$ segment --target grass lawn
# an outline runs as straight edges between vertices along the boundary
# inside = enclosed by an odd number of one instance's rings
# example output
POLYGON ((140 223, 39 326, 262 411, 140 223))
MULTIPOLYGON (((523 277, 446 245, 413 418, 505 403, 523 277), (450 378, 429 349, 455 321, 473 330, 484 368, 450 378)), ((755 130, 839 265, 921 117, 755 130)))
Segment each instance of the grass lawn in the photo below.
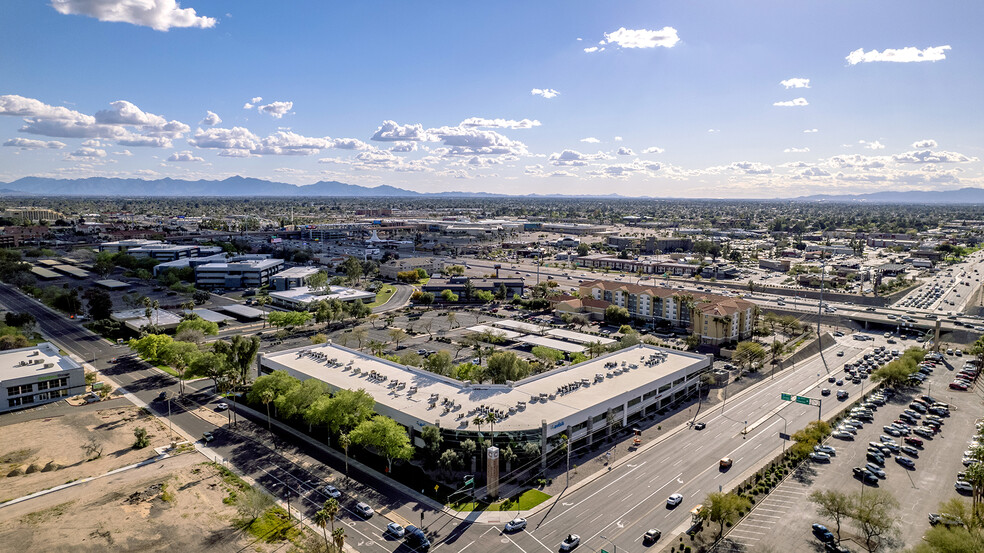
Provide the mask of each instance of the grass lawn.
POLYGON ((390 284, 384 284, 377 294, 374 302, 368 304, 370 308, 374 308, 384 304, 391 298, 396 289, 394 285, 390 284))
POLYGON ((490 504, 483 502, 454 503, 448 505, 453 509, 460 511, 503 511, 526 510, 530 509, 548 500, 551 496, 539 490, 531 489, 510 498, 490 504))

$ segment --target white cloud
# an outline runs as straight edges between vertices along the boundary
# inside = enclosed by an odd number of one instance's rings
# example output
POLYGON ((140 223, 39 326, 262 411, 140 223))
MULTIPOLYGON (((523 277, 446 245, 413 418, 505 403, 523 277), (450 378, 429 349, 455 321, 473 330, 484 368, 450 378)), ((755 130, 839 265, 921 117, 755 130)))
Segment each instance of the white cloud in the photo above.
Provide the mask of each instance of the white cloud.
POLYGON ((159 126, 167 125, 167 120, 161 116, 145 112, 130 102, 123 100, 119 100, 110 103, 113 109, 107 110, 101 110, 95 113, 95 119, 97 123, 109 125, 159 126))
POLYGON ((913 47, 907 47, 899 49, 887 49, 881 52, 874 50, 866 52, 861 48, 853 51, 845 58, 851 66, 859 63, 878 62, 911 62, 938 61, 946 59, 945 51, 952 49, 948 44, 943 46, 929 47, 923 50, 913 47))
POLYGON ((6 115, 20 117, 28 117, 86 122, 91 123, 96 122, 92 117, 70 109, 58 106, 52 106, 32 98, 28 98, 17 95, 2 95, 0 99, 0 115, 6 115))
POLYGON ((811 150, 807 147, 802 148, 798 148, 792 147, 794 148, 788 148, 784 149, 784 153, 805 153, 810 151, 811 150))
POLYGON ((792 100, 786 101, 778 101, 773 103, 774 106, 785 107, 793 107, 808 106, 808 101, 804 98, 800 97, 792 100))
POLYGON ((868 142, 863 140, 859 140, 859 144, 861 144, 864 148, 874 150, 878 150, 885 149, 885 145, 882 144, 878 141, 868 142))
POLYGON ((512 140, 494 131, 482 130, 472 128, 450 127, 427 129, 426 134, 434 136, 450 149, 443 153, 447 156, 469 155, 480 154, 478 155, 526 154, 526 147, 523 143, 512 140))
POLYGON ((326 138, 308 137, 289 131, 279 131, 262 139, 260 146, 252 149, 250 153, 257 155, 309 155, 318 154, 320 150, 332 147, 332 141, 326 138))
POLYGON ((716 134, 721 132, 720 129, 714 129, 712 128, 707 130, 707 132, 711 134, 716 134))
POLYGON ((247 109, 248 110, 254 108, 256 104, 257 104, 262 101, 262 97, 253 97, 252 99, 244 104, 243 109, 247 109))
POLYGON ((3 143, 3 147, 16 147, 22 150, 51 149, 61 149, 67 145, 58 141, 45 141, 21 138, 12 138, 3 143))
POLYGON ((277 119, 281 118, 292 109, 293 105, 292 101, 277 101, 267 104, 258 106, 257 109, 260 113, 266 113, 277 119))
POLYGON ((412 152, 417 150, 417 142, 396 142, 390 149, 390 151, 395 152, 412 152))
POLYGON ((616 44, 620 47, 625 48, 648 48, 661 47, 672 48, 680 41, 676 29, 668 26, 658 30, 637 29, 633 30, 627 29, 623 27, 611 33, 605 33, 605 39, 598 44, 616 44))
POLYGON ((119 151, 111 153, 114 155, 127 157, 131 157, 133 154, 129 150, 126 149, 119 151))
POLYGON ((537 95, 541 96, 546 99, 550 99, 560 95, 560 92, 550 88, 544 89, 535 88, 531 90, 531 95, 537 95))
POLYGON ((792 78, 783 80, 779 83, 787 89, 794 88, 810 88, 810 79, 806 78, 792 78))
POLYGON ((67 156, 73 158, 89 159, 106 157, 106 152, 105 150, 86 147, 81 147, 67 156))
POLYGON ((177 0, 51 0, 52 7, 61 14, 83 15, 109 22, 120 22, 149 27, 159 31, 167 31, 171 28, 183 28, 187 27, 210 28, 216 24, 216 19, 211 17, 198 16, 194 8, 181 8, 177 0))
POLYGON ((745 174, 752 175, 770 174, 774 171, 771 166, 757 162, 741 161, 732 163, 727 167, 730 169, 742 172, 745 174))
POLYGON ((494 119, 490 119, 478 117, 472 117, 463 121, 458 125, 461 127, 473 127, 496 128, 521 129, 526 129, 541 126, 541 122, 537 120, 523 119, 518 121, 514 120, 509 120, 498 118, 494 119))
POLYGON ((842 155, 834 156, 826 160, 827 165, 840 168, 878 169, 885 167, 887 158, 883 157, 871 157, 858 154, 852 154, 848 155, 842 155))
POLYGON ((619 147, 616 153, 619 155, 623 155, 628 156, 635 155, 633 151, 629 148, 625 147, 619 147))
POLYGON ((623 137, 621 136, 615 136, 614 135, 613 140, 617 142, 621 142, 623 139, 623 137))
POLYGON ((936 148, 938 145, 936 141, 932 139, 926 139, 924 140, 917 141, 912 144, 913 149, 919 149, 936 148))
POLYGON ((554 153, 549 156, 549 160, 552 165, 559 166, 570 166, 575 167, 588 165, 590 161, 604 159, 610 159, 610 156, 601 152, 594 154, 586 154, 573 150, 568 149, 560 153, 554 153))
POLYGON ((893 158, 896 162, 903 163, 959 163, 977 161, 978 158, 969 157, 959 153, 944 151, 934 151, 926 149, 924 150, 917 150, 894 155, 893 158))
POLYGON ((201 162, 205 159, 196 156, 190 151, 173 152, 167 159, 167 161, 172 162, 201 162))
POLYGON ((253 150, 260 146, 260 138, 244 127, 234 127, 230 129, 224 128, 197 129, 193 138, 187 140, 190 145, 200 148, 207 148, 241 150, 253 150))
POLYGON ((378 141, 431 141, 435 139, 426 133, 421 124, 400 125, 394 121, 386 119, 376 131, 371 138, 371 140, 378 141))
POLYGON ((803 170, 799 172, 799 176, 805 178, 814 178, 825 177, 830 176, 830 173, 825 170, 818 167, 810 167, 803 170))
POLYGON ((199 123, 199 125, 212 126, 222 123, 221 118, 215 113, 211 111, 207 111, 206 115, 199 123))
POLYGON ((653 146, 642 150, 643 155, 644 154, 652 154, 650 153, 660 154, 664 152, 665 151, 664 149, 659 147, 653 146))
POLYGON ((600 48, 596 46, 591 46, 593 47, 588 47, 583 49, 584 53, 592 53, 605 50, 603 49, 605 48, 600 48))
POLYGON ((594 137, 587 137, 582 139, 581 138, 580 142, 589 143, 600 143, 600 140, 594 137))
POLYGON ((815 133, 819 132, 818 129, 814 128, 812 129, 806 129, 802 132, 807 133, 815 133))
POLYGON ((360 140, 353 138, 339 138, 331 141, 331 147, 336 149, 351 150, 367 150, 372 148, 372 146, 360 140))
POLYGON ((144 147, 170 148, 173 147, 171 139, 167 137, 162 137, 144 136, 130 133, 123 136, 115 137, 116 143, 121 146, 144 147))

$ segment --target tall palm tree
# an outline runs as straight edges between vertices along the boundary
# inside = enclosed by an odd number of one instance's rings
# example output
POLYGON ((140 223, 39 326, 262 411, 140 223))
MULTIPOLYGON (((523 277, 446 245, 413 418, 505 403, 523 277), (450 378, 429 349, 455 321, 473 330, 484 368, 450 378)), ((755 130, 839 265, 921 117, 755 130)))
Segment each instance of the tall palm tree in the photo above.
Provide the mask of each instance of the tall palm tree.
POLYGON ((154 324, 156 327, 159 323, 159 316, 160 304, 159 300, 154 300, 152 304, 155 316, 155 322, 154 324))
POLYGON ((338 437, 338 444, 342 447, 345 453, 345 471, 347 476, 348 468, 348 449, 351 444, 351 439, 346 432, 338 437))
POLYGON ((335 546, 338 553, 342 553, 346 535, 343 528, 338 528, 332 531, 333 542, 335 546))
POLYGON ((269 404, 274 401, 275 397, 275 392, 271 389, 266 389, 261 392, 260 398, 263 404, 266 406, 268 422, 268 431, 271 427, 270 411, 269 404))
POLYGON ((490 448, 493 444, 494 432, 494 425, 498 420, 498 415, 493 411, 489 411, 486 416, 486 420, 490 425, 490 436, 489 440, 490 448))
POLYGON ((329 517, 327 513, 324 509, 319 509, 314 515, 313 520, 322 530, 326 545, 326 549, 330 549, 330 542, 329 544, 326 528, 329 522, 329 517))
POLYGON ((324 511, 329 523, 331 524, 332 534, 335 532, 334 521, 337 516, 340 509, 340 503, 334 498, 328 498, 323 505, 321 511, 324 511))
POLYGON ((483 424, 484 424, 486 420, 484 416, 478 415, 472 421, 472 423, 476 425, 478 428, 479 433, 481 433, 481 428, 483 424))

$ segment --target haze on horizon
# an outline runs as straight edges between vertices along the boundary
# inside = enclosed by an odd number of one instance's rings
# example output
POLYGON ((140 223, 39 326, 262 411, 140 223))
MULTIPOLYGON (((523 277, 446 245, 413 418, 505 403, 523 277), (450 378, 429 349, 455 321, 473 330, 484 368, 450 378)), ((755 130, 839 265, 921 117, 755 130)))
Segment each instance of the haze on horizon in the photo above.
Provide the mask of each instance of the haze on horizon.
POLYGON ((374 1, 353 3, 174 0, 7 0, 0 24, 0 145, 0 181, 29 176, 221 179, 235 174, 303 185, 328 179, 370 187, 385 184, 422 192, 450 191, 647 196, 764 198, 906 190, 942 190, 984 186, 981 90, 984 39, 977 28, 984 6, 977 2, 939 2, 930 10, 915 1, 691 2, 628 2, 566 1, 478 3, 374 1))

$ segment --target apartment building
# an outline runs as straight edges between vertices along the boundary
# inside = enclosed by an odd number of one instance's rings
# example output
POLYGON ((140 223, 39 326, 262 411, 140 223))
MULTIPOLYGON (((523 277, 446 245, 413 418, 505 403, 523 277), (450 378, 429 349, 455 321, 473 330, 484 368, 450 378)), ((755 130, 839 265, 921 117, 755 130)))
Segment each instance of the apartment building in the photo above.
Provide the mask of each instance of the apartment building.
POLYGON ((22 207, 11 207, 4 210, 3 216, 7 218, 18 220, 26 220, 32 223, 37 223, 41 221, 46 221, 50 223, 62 218, 62 214, 53 210, 48 208, 38 207, 20 206, 22 207))
MULTIPOLYGON (((588 305, 583 305, 584 311, 597 313, 600 308, 599 301, 626 308, 634 319, 651 322, 666 321, 674 326, 689 329, 700 336, 703 344, 717 345, 728 342, 744 340, 752 336, 755 305, 747 300, 715 294, 698 292, 694 293, 662 287, 641 285, 603 280, 581 283, 579 292, 581 297, 594 300, 588 305)), ((570 312, 577 309, 576 302, 567 301, 561 309, 570 312)))
POLYGON ((56 401, 62 398, 81 394, 85 389, 84 372, 82 366, 68 357, 60 355, 57 347, 50 343, 45 342, 34 346, 0 352, 0 413, 16 409, 28 407, 56 401))

